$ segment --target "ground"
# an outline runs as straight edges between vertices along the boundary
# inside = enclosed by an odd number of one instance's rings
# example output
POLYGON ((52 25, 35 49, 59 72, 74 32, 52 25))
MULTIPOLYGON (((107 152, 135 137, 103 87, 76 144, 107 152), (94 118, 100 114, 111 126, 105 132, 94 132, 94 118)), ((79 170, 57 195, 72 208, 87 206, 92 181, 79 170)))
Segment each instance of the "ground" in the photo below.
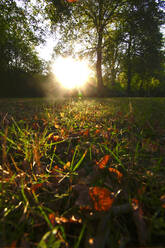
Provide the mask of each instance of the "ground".
POLYGON ((165 188, 164 184, 165 168, 165 124, 165 98, 108 98, 101 99, 91 98, 68 98, 63 99, 0 99, 0 122, 1 126, 0 135, 1 149, 0 164, 1 188, 0 219, 0 238, 2 247, 75 247, 93 247, 97 248, 108 247, 141 247, 146 245, 154 247, 165 247, 165 188))

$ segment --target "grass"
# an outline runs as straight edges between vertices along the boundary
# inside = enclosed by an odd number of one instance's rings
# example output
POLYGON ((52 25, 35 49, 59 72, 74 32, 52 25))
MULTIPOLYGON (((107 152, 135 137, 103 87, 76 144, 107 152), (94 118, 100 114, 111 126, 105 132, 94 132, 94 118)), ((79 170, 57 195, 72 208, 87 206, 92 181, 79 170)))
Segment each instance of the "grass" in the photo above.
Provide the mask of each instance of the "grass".
POLYGON ((0 140, 1 144, 0 153, 0 233, 1 247, 36 247, 40 248, 59 247, 83 248, 90 247, 100 248, 113 247, 165 247, 165 186, 164 182, 165 172, 165 98, 147 98, 73 99, 68 99, 0 99, 0 140))

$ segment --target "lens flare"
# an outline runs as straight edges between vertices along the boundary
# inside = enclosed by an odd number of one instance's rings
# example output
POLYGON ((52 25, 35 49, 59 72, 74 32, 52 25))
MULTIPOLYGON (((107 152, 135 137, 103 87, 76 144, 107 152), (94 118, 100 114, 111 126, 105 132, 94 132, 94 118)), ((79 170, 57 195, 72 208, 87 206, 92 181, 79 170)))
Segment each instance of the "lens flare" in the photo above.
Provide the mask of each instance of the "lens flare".
POLYGON ((56 59, 56 60, 52 66, 52 71, 56 77, 57 79, 64 87, 69 89, 80 88, 87 82, 91 73, 91 70, 89 69, 87 61, 83 60, 74 60, 73 58, 69 57, 66 58, 60 57, 56 59))

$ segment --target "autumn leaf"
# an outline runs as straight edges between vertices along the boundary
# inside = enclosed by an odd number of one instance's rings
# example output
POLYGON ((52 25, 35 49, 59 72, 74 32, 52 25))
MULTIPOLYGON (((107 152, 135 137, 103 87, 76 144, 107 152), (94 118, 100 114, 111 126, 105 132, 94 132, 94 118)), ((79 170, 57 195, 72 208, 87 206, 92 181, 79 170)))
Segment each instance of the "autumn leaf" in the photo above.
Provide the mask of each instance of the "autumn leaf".
POLYGON ((131 204, 134 211, 138 211, 139 216, 143 217, 141 216, 143 216, 143 212, 142 207, 141 207, 138 199, 134 198, 133 197, 131 204))
POLYGON ((97 128, 95 131, 95 134, 99 134, 100 132, 99 128, 98 130, 97 128))
POLYGON ((13 241, 10 246, 9 248, 16 248, 17 246, 17 241, 13 241))
POLYGON ((100 169, 104 169, 106 166, 110 158, 110 155, 106 155, 102 158, 101 158, 99 162, 96 162, 96 163, 99 167, 100 169))
POLYGON ((90 136, 89 135, 89 130, 88 129, 86 130, 84 132, 84 130, 80 132, 80 134, 86 137, 90 136))
POLYGON ((53 169, 52 171, 55 175, 57 171, 61 171, 62 173, 63 169, 64 168, 61 168, 57 165, 56 164, 53 168, 53 169))
POLYGON ((53 226, 55 225, 55 217, 54 213, 50 213, 48 217, 50 221, 53 226))
POLYGON ((162 204, 162 206, 161 204, 162 208, 165 208, 165 194, 161 196, 160 199, 160 200, 162 204))
POLYGON ((118 176, 117 177, 119 181, 123 176, 123 174, 121 172, 114 168, 111 167, 108 169, 110 173, 114 173, 118 176))
POLYGON ((73 2, 76 2, 78 0, 66 0, 71 3, 73 2))
POLYGON ((94 208, 97 211, 108 211, 111 207, 114 201, 114 198, 111 197, 111 193, 107 188, 99 187, 91 187, 89 190, 89 194, 92 200, 93 200, 94 208))
POLYGON ((54 135, 54 133, 52 133, 48 135, 48 140, 51 141, 56 142, 60 140, 60 137, 58 135, 54 135))
POLYGON ((64 170, 69 169, 71 164, 71 162, 69 161, 64 165, 63 169, 64 167, 64 170))
POLYGON ((59 129, 61 127, 56 123, 56 121, 54 125, 56 129, 59 129))
POLYGON ((133 198, 131 203, 133 210, 135 210, 139 209, 139 201, 135 198, 133 198))
POLYGON ((43 186, 43 183, 35 183, 37 184, 33 184, 31 187, 31 190, 34 192, 38 189, 43 186))

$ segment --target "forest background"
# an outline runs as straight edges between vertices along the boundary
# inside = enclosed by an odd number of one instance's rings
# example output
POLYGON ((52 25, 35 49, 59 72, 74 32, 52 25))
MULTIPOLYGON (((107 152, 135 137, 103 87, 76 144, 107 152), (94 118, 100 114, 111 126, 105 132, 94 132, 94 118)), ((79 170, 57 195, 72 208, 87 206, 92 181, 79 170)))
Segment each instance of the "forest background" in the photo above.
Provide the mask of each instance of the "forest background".
MULTIPOLYGON (((160 0, 118 0, 114 1, 106 0, 71 1, 61 0, 38 0, 34 1, 30 0, 0 0, 0 97, 38 97, 67 95, 66 91, 62 93, 61 87, 51 72, 51 65, 57 56, 72 56, 79 59, 86 58, 90 61, 90 65, 95 74, 88 82, 86 90, 83 92, 85 96, 105 96, 109 97, 118 96, 165 96, 165 55, 163 29, 165 22, 165 2, 160 0), (37 46, 44 44, 47 36, 54 37, 55 43, 53 53, 51 59, 47 61, 41 59, 37 51, 37 46)), ((77 93, 72 91, 72 95, 77 93)))

